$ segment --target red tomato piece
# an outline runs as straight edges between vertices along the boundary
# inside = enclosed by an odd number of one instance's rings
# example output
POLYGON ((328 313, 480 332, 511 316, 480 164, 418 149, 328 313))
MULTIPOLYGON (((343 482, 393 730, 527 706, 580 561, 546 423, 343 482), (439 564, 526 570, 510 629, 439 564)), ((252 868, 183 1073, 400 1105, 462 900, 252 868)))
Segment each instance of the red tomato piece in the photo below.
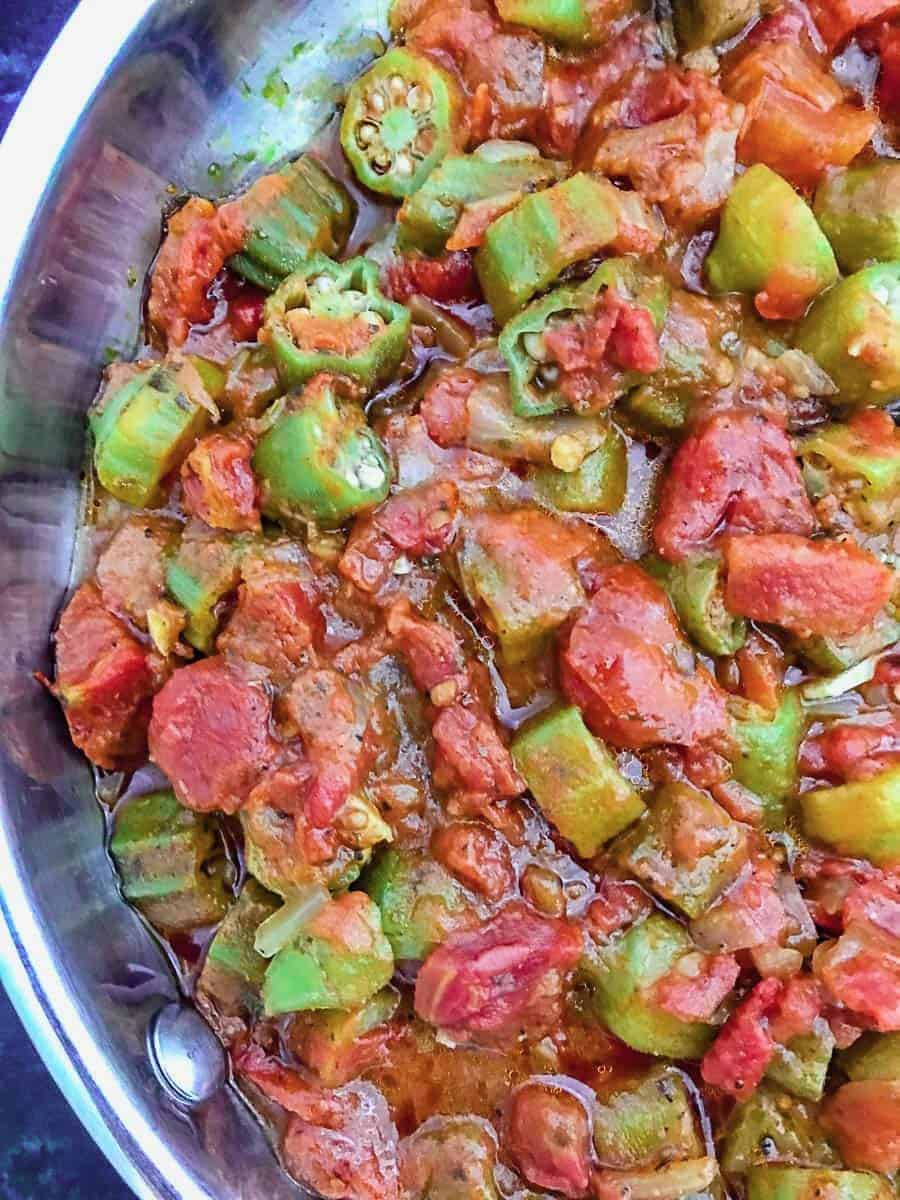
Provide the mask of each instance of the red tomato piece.
POLYGON ((456 688, 444 688, 442 692, 449 697, 447 703, 457 699, 466 686, 465 660, 460 642, 452 631, 436 622, 423 619, 414 613, 408 601, 402 599, 392 606, 387 618, 388 631, 406 661, 416 687, 427 694, 440 685, 455 682, 456 688))
POLYGON ((874 714, 871 723, 838 723, 830 725, 822 732, 806 739, 801 749, 800 764, 804 774, 840 783, 873 777, 900 761, 900 714, 891 710, 874 714))
POLYGON ((228 304, 228 319, 234 339, 237 343, 256 341, 259 330, 263 324, 267 294, 261 289, 244 281, 226 269, 222 286, 222 293, 228 304))
POLYGON ((181 803, 198 811, 220 810, 231 813, 239 809, 264 770, 271 765, 277 749, 270 732, 271 702, 265 688, 223 657, 212 657, 178 669, 155 699, 149 733, 150 757, 168 777, 181 803))
POLYGON ((821 1116, 823 1128, 835 1141, 841 1157, 847 1167, 890 1174, 900 1169, 900 1081, 869 1080, 846 1083, 825 1101, 821 1116))
POLYGON ((368 706, 363 696, 354 694, 353 685, 334 670, 310 668, 297 675, 285 699, 285 711, 301 737, 306 757, 316 770, 305 800, 304 812, 311 825, 317 828, 326 828, 354 790, 359 786, 371 757, 371 748, 368 742, 369 722, 368 706))
POLYGON ((900 28, 892 26, 885 30, 880 40, 881 69, 877 89, 877 97, 883 115, 894 121, 900 120, 900 28))
POLYGON ((430 436, 439 446, 446 448, 466 444, 470 425, 468 399, 478 384, 480 379, 477 373, 465 368, 450 368, 441 372, 426 392, 420 407, 420 413, 430 436))
POLYGON ((837 941, 820 946, 813 962, 815 974, 835 1002, 857 1014, 873 1027, 882 1032, 900 1031, 900 945, 897 938, 886 934, 866 920, 855 920, 846 926, 845 931, 837 941))
POLYGON ((562 648, 561 679, 566 696, 581 708, 594 731, 617 746, 635 749, 668 743, 688 745, 723 737, 728 726, 724 694, 705 668, 694 665, 664 590, 635 565, 625 564, 601 568, 597 573, 597 589, 585 611, 575 622, 562 648))
POLYGON ((185 461, 181 470, 184 508, 213 528, 236 532, 257 531, 261 528, 258 488, 251 464, 254 445, 245 437, 214 433, 200 440, 185 461))
POLYGON ((515 886, 516 878, 512 863, 509 844, 498 832, 479 822, 455 822, 436 831, 432 839, 431 847, 434 856, 468 888, 494 902, 498 901, 515 886))
POLYGON ((73 742, 95 764, 109 770, 122 769, 139 761, 145 751, 155 680, 149 654, 120 621, 105 609, 99 590, 92 582, 77 589, 62 615, 56 635, 57 670, 54 691, 62 703, 73 742))
POLYGON ((642 916, 649 915, 653 907, 652 901, 638 884, 603 876, 597 884, 597 893, 587 912, 587 920, 591 932, 605 938, 616 932, 629 926, 642 916))
POLYGON ((772 1036, 777 1043, 787 1045, 793 1038, 805 1035, 810 1032, 816 1019, 822 1011, 822 994, 818 981, 808 976, 796 976, 787 981, 776 1011, 770 1019, 769 1026, 772 1036))
POLYGON ((834 51, 850 38, 853 33, 862 26, 897 11, 899 6, 895 0, 809 0, 811 12, 820 32, 825 39, 830 50, 834 51))
POLYGON ((783 430, 757 413, 735 410, 714 415, 683 443, 676 454, 662 488, 654 535, 659 554, 676 563, 708 547, 715 538, 724 534, 781 532, 808 535, 815 529, 815 518, 790 440, 783 430))
POLYGON ((896 875, 869 881, 852 890, 845 901, 842 915, 845 929, 855 922, 866 922, 872 927, 892 937, 900 938, 900 878, 896 875))
POLYGON ((454 251, 433 259, 417 255, 408 255, 399 259, 387 268, 382 282, 387 294, 396 301, 404 304, 412 295, 421 294, 438 303, 449 304, 477 298, 480 293, 471 253, 464 251, 454 251))
POLYGON ((715 948, 731 953, 777 943, 786 923, 785 908, 776 887, 778 871, 770 858, 759 856, 752 860, 736 882, 718 902, 692 924, 692 931, 699 946, 708 950, 715 948))
POLYGON ((745 698, 774 714, 779 704, 784 677, 785 655, 779 644, 755 631, 750 633, 745 644, 734 656, 740 677, 740 691, 745 698))
POLYGON ((310 648, 320 641, 324 633, 324 622, 319 605, 319 598, 312 573, 286 563, 251 556, 245 559, 242 569, 243 581, 238 591, 237 607, 217 642, 217 649, 228 656, 265 668, 276 685, 285 685, 305 662, 310 648))
POLYGON ((432 730, 443 767, 447 768, 466 790, 495 798, 511 798, 521 795, 526 786, 515 769, 509 750, 501 740, 494 722, 476 702, 455 702, 441 709, 432 730))
POLYGON ((591 1123, 584 1101, 577 1095, 553 1084, 535 1081, 519 1086, 511 1097, 505 1114, 504 1143, 516 1167, 528 1182, 536 1187, 546 1188, 570 1198, 585 1197, 589 1187, 591 1155, 591 1123))
MULTIPOLYGON (((710 1021, 724 1000, 732 991, 740 973, 740 966, 732 955, 703 956, 701 966, 696 974, 684 974, 677 965, 653 986, 654 1002, 666 1012, 684 1021, 710 1021)), ((690 965, 692 970, 698 965, 691 961, 690 965)))
POLYGON ((165 594, 166 553, 178 532, 177 524, 155 517, 135 516, 119 527, 98 561, 95 578, 102 592, 103 603, 116 614, 127 616, 145 629, 148 610, 162 600, 165 594))
POLYGON ((850 542, 814 541, 792 534, 770 534, 728 538, 724 545, 727 572, 725 602, 730 612, 780 626, 802 637, 816 635, 848 638, 869 625, 889 600, 895 583, 892 572, 872 555, 850 542))
POLYGON ((818 54, 824 50, 824 43, 806 4, 801 0, 787 0, 778 9, 764 17, 747 33, 741 44, 741 51, 764 42, 786 41, 818 54))
POLYGON ((582 938, 578 929, 564 921, 539 916, 521 904, 512 904, 475 930, 454 935, 428 956, 416 979, 415 1010, 424 1021, 453 1032, 504 1036, 518 1033, 524 1028, 552 1029, 558 1016, 564 977, 582 955, 582 938))
POLYGON ((776 1014, 786 986, 779 979, 769 978, 758 983, 736 1010, 730 1016, 702 1061, 701 1073, 705 1082, 721 1089, 741 1100, 745 1100, 753 1093, 763 1077, 775 1052, 775 1042, 769 1028, 769 1020, 776 1014))

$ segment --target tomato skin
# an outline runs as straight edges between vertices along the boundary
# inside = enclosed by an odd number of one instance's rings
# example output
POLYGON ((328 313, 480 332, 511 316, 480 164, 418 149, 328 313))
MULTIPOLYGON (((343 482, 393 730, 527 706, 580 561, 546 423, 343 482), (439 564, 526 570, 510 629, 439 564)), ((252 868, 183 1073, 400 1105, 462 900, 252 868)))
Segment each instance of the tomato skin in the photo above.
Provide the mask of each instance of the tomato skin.
POLYGON ((890 27, 883 35, 880 43, 881 71, 878 83, 877 94, 879 105, 883 114, 895 121, 900 119, 900 28, 890 27))
POLYGON ((122 623, 105 608, 98 588, 91 582, 77 589, 62 615, 56 635, 57 674, 54 690, 62 702, 73 743, 94 763, 109 770, 121 769, 139 761, 145 752, 152 697, 155 687, 154 672, 147 652, 122 623))
POLYGON ((258 487, 251 465, 253 446, 247 438, 216 433, 200 440, 182 466, 181 474, 184 508, 190 513, 214 528, 236 532, 248 531, 257 532, 261 527, 258 487))
POLYGON ((792 534, 767 534, 727 538, 724 544, 726 571, 725 604, 732 613, 779 626, 802 637, 817 636, 850 637, 870 624, 889 600, 894 586, 893 574, 872 555, 851 543, 832 541, 814 541, 792 534))
POLYGON ((415 1011, 424 1021, 452 1031, 477 1035, 506 1035, 534 1025, 549 1029, 558 1015, 563 975, 578 962, 583 948, 580 930, 564 921, 539 916, 520 903, 511 904, 477 929, 452 936, 428 956, 416 980, 415 1011))
POLYGON ((178 669, 155 699, 149 733, 150 757, 168 777, 181 803, 197 811, 221 810, 231 814, 241 807, 261 774, 273 761, 277 749, 270 732, 271 702, 264 688, 220 655, 178 669))
POLYGON ((755 412, 735 411, 716 414, 682 443, 674 458, 662 488, 653 539, 661 556, 676 563, 708 547, 714 539, 724 534, 781 532, 808 535, 815 529, 815 518, 790 440, 782 429, 755 412))
POLYGON ((563 690, 570 700, 581 708, 593 731, 618 747, 636 749, 669 743, 687 746, 725 736, 727 725, 724 694, 706 670, 698 665, 690 675, 680 665, 690 654, 663 589, 635 565, 623 564, 601 568, 597 573, 597 588, 587 608, 573 625, 562 648, 561 671, 563 690))
POLYGON ((550 1083, 536 1081, 521 1085, 511 1096, 505 1116, 504 1142, 517 1168, 527 1181, 536 1187, 550 1189, 574 1200, 587 1194, 590 1180, 591 1145, 590 1123, 584 1104, 576 1095, 550 1083))
POLYGON ((267 294, 259 288, 237 277, 231 271, 225 270, 222 291, 228 305, 228 319, 234 339, 238 343, 256 341, 259 330, 263 324, 267 294))
POLYGON ((824 1103, 822 1113, 822 1126, 835 1140, 842 1159, 848 1167, 890 1174, 900 1169, 900 1081, 869 1080, 846 1083, 824 1103))
POLYGON ((832 724, 821 733, 807 738, 801 747, 800 764, 804 774, 838 783, 870 778, 900 762, 900 713, 884 713, 887 719, 877 724, 832 724))
POLYGON ((388 268, 382 281, 386 292, 391 299, 404 304, 412 295, 421 294, 438 303, 448 304, 478 298, 480 291, 471 253, 465 251, 453 251, 434 259, 412 254, 400 258, 388 268))

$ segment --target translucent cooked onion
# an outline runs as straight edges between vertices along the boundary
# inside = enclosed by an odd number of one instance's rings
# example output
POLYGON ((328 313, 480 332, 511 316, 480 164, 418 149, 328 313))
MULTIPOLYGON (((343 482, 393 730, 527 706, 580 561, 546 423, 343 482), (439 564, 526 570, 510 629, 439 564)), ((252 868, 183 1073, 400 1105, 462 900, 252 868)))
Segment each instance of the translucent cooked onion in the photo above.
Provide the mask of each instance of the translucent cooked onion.
POLYGON ((634 1171, 603 1171, 598 1173, 598 1182, 603 1186, 594 1188, 598 1195, 611 1198, 617 1194, 624 1200, 678 1200, 683 1196, 702 1192, 711 1185, 718 1175, 718 1165, 716 1159, 711 1156, 705 1158, 674 1162, 656 1170, 634 1171))
POLYGON ((325 906, 331 899, 326 888, 320 884, 311 884, 304 888, 295 890, 288 896, 280 909, 261 923, 256 932, 254 943, 255 950, 264 958, 272 958, 296 937, 325 906))
POLYGON ((498 163, 511 161, 534 160, 540 158, 540 152, 533 144, 523 141, 492 139, 481 144, 473 151, 474 155, 490 163, 498 163))

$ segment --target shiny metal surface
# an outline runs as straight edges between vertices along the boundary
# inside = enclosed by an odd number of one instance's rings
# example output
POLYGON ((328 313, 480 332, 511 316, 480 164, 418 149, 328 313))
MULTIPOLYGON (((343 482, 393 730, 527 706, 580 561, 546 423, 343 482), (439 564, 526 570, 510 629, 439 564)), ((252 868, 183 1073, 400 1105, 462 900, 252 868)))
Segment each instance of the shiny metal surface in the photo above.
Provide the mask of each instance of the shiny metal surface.
MULTIPOLYGON (((259 1126, 231 1088, 209 1087, 210 1100, 192 1108, 177 1103, 159 1081, 147 1045, 154 1014, 178 998, 178 986, 162 948, 119 896, 104 845, 104 824, 86 764, 69 745, 61 716, 32 673, 50 670, 49 636, 71 577, 85 444, 83 419, 108 353, 132 354, 138 340, 142 279, 159 240, 159 212, 177 190, 224 196, 256 171, 303 146, 333 110, 342 86, 376 52, 387 0, 84 0, 35 80, 0 149, 4 197, 0 235, 0 971, 37 1047, 88 1128, 139 1197, 161 1200, 284 1200, 301 1194, 280 1171, 259 1126)), ((194 1078, 173 1070, 175 1088, 208 1087, 203 1068, 194 1078)))
POLYGON ((228 1075, 227 1056, 222 1045, 197 1010, 179 1002, 174 1002, 159 1010, 151 1024, 148 1036, 148 1051, 159 1082, 168 1090, 175 1101, 191 1107, 204 1104, 213 1099, 227 1083, 228 1075))

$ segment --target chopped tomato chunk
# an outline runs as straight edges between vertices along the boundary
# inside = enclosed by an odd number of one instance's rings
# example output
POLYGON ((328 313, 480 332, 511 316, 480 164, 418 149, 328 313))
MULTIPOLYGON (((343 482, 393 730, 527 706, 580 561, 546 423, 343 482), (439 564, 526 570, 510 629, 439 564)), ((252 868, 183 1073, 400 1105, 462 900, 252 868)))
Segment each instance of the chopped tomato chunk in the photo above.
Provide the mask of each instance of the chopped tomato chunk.
POLYGON ((537 1187, 550 1189, 567 1197, 579 1198, 587 1193, 590 1178, 591 1144, 590 1120, 583 1100, 571 1091, 543 1082, 523 1084, 514 1092, 509 1102, 505 1119, 504 1142, 516 1166, 528 1182, 537 1187))
POLYGON ((900 1169, 900 1081, 866 1080, 845 1084, 826 1100, 822 1112, 822 1126, 834 1140, 847 1167, 890 1174, 900 1169))
POLYGON ((805 774, 839 783, 869 778, 900 762, 900 713, 891 710, 873 714, 863 723, 848 722, 831 724, 822 732, 808 737, 801 748, 800 765, 805 774))
POLYGON ((654 536, 659 553, 674 563, 707 548, 713 539, 723 534, 780 532, 808 535, 815 530, 815 518, 791 443, 782 429, 758 414, 739 410, 714 415, 682 444, 675 456, 662 488, 654 536))
POLYGON ((525 1028, 549 1030, 558 1018, 563 979, 582 954, 581 932, 565 921, 540 917, 521 904, 512 904, 477 929, 452 936, 427 958, 417 978, 415 997, 416 1013, 425 1021, 458 1034, 513 1035, 525 1028))
POLYGON ((150 756, 168 777, 181 803, 198 811, 219 810, 232 813, 241 807, 263 771, 272 763, 277 749, 270 731, 271 703, 265 688, 223 657, 215 657, 178 669, 155 699, 149 733, 150 756))
POLYGON ((145 752, 152 697, 156 687, 150 656, 122 622, 105 609, 99 590, 89 582, 78 589, 64 611, 56 635, 57 670, 54 691, 62 702, 73 743, 95 764, 110 770, 122 769, 139 761, 145 752))
POLYGON ((686 745, 723 737, 727 727, 724 694, 704 668, 695 664, 663 589, 635 565, 625 564, 603 568, 597 572, 597 588, 585 612, 576 620, 563 647, 561 669, 563 687, 571 701, 581 707, 589 724, 598 734, 618 746, 634 749, 667 743, 686 745))
POLYGON ((455 822, 438 830, 432 840, 432 850, 436 858, 469 888, 495 902, 501 899, 516 883, 508 842, 498 832, 479 822, 455 822))
POLYGON ((406 661, 415 684, 421 691, 429 693, 442 685, 454 682, 455 688, 442 688, 442 695, 449 696, 449 701, 456 700, 467 685, 463 652, 458 639, 452 631, 434 621, 428 621, 414 614, 408 601, 402 600, 393 605, 387 617, 387 628, 406 661))
POLYGON ((200 440, 183 464, 181 473, 184 506, 187 511, 214 528, 237 532, 259 530, 261 526, 257 484, 251 465, 253 446, 247 438, 216 433, 200 440))
POLYGON ((740 973, 740 966, 732 955, 697 956, 689 955, 653 985, 654 1003, 664 1011, 684 1021, 710 1021, 722 1003, 731 992, 740 973))
POLYGON ((592 902, 587 913, 587 919, 590 930, 603 938, 625 928, 652 911, 652 902, 646 892, 636 883, 604 876, 598 883, 596 897, 592 902))
POLYGON ((448 769, 465 790, 500 798, 511 798, 521 795, 526 786, 516 771, 509 751, 501 739, 493 721, 476 702, 456 703, 441 709, 433 727, 433 734, 441 759, 441 765, 448 769))
POLYGON ((426 258, 419 255, 409 255, 401 258, 387 268, 383 282, 387 293, 394 300, 404 302, 416 294, 424 295, 437 302, 446 304, 478 298, 479 288, 471 254, 465 251, 454 251, 435 259, 426 258))
POLYGON ((850 38, 852 34, 862 26, 897 11, 900 7, 895 0, 809 0, 811 12, 819 30, 832 50, 837 48, 850 38))
POLYGON ((789 533, 728 538, 725 544, 726 578, 726 604, 731 612, 785 628, 799 636, 849 637, 869 625, 889 600, 894 586, 893 573, 873 556, 852 543, 811 540, 789 533))
POLYGON ((888 1032, 900 1030, 900 938, 897 931, 900 914, 900 894, 896 888, 886 888, 877 882, 869 882, 847 894, 843 904, 842 919, 845 930, 839 940, 818 948, 814 960, 815 974, 835 1002, 858 1014, 879 1031, 888 1032))

